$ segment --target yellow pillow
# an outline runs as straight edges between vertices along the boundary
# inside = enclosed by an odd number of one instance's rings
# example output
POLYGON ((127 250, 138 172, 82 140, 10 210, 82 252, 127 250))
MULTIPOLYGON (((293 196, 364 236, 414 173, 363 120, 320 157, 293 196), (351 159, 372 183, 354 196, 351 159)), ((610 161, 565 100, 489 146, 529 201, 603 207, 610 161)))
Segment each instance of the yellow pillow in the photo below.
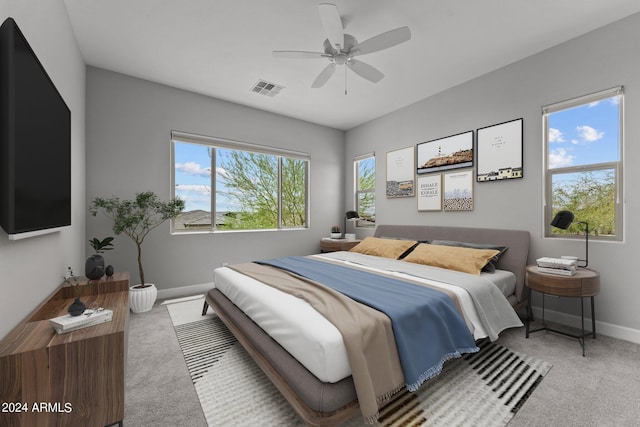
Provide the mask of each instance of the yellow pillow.
POLYGON ((405 261, 433 266, 472 274, 479 275, 482 269, 499 251, 491 249, 474 249, 470 248, 425 244, 419 244, 415 249, 404 258, 405 261))
POLYGON ((417 241, 409 240, 386 239, 374 237, 366 237, 364 240, 349 250, 354 252, 388 258, 397 259, 409 249, 418 243, 417 241))

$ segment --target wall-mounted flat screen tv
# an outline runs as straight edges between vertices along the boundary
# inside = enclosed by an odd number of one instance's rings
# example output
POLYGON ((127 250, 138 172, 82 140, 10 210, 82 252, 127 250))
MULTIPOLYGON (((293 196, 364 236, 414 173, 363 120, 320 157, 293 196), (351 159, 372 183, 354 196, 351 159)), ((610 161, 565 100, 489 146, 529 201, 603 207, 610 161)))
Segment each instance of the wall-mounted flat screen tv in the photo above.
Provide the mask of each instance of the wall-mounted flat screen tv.
POLYGON ((14 20, 8 17, 0 28, 0 225, 12 240, 58 230, 71 224, 71 115, 70 110, 14 20))

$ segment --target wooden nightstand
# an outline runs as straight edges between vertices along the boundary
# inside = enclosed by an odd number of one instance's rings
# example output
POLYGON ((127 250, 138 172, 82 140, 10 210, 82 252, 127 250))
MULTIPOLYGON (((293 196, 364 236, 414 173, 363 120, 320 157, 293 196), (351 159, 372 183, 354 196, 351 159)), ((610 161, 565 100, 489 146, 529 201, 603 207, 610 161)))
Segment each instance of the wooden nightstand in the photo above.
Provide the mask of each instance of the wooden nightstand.
POLYGON ((348 251, 362 241, 360 240, 333 239, 327 238, 322 238, 320 242, 320 250, 324 253, 328 252, 341 251, 348 251))
POLYGON ((583 356, 585 356, 585 347, 584 340, 585 336, 584 323, 584 306, 583 302, 585 297, 589 297, 591 302, 592 336, 596 339, 596 325, 594 303, 594 297, 599 294, 600 288, 600 273, 592 269, 580 268, 579 267, 575 275, 571 276, 543 273, 538 271, 535 265, 526 266, 526 286, 532 290, 542 293, 543 300, 542 311, 542 325, 539 329, 530 330, 531 309, 531 295, 528 300, 526 327, 526 338, 529 338, 529 333, 546 330, 574 338, 578 339, 582 347, 583 356), (561 297, 579 297, 581 304, 581 335, 574 335, 561 331, 552 329, 545 326, 544 317, 544 299, 545 295, 551 295, 561 297))

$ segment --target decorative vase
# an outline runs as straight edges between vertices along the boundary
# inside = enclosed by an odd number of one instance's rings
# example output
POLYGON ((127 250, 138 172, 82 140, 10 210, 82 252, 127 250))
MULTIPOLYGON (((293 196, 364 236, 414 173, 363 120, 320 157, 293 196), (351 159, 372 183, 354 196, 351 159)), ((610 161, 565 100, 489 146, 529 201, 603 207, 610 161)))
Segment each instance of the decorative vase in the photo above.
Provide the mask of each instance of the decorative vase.
POLYGON ((143 288, 142 285, 136 285, 129 288, 129 302, 131 311, 135 313, 143 313, 151 310, 157 297, 157 289, 154 284, 147 284, 143 288))
POLYGON ((105 261, 103 255, 95 254, 90 256, 86 259, 85 266, 85 275, 88 279, 93 280, 99 279, 104 275, 105 271, 105 261))
POLYGON ((113 276, 114 272, 114 267, 112 265, 108 265, 105 269, 105 274, 109 277, 113 276))
POLYGON ((86 305, 81 301, 79 297, 76 297, 74 301, 68 308, 68 313, 72 316, 78 316, 82 314, 85 310, 86 309, 86 305))

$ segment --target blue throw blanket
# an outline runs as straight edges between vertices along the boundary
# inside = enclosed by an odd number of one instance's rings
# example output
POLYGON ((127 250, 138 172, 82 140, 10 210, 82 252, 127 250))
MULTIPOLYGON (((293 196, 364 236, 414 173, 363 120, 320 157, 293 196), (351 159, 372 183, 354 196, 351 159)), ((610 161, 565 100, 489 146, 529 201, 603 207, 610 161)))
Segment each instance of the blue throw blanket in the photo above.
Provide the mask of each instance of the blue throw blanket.
POLYGON ((439 374, 445 361, 460 356, 464 353, 471 353, 479 350, 463 319, 452 300, 443 292, 389 277, 330 263, 297 256, 258 261, 256 263, 281 268, 334 289, 355 300, 385 313, 391 320, 395 338, 407 388, 411 391, 416 391, 424 381, 439 374))

